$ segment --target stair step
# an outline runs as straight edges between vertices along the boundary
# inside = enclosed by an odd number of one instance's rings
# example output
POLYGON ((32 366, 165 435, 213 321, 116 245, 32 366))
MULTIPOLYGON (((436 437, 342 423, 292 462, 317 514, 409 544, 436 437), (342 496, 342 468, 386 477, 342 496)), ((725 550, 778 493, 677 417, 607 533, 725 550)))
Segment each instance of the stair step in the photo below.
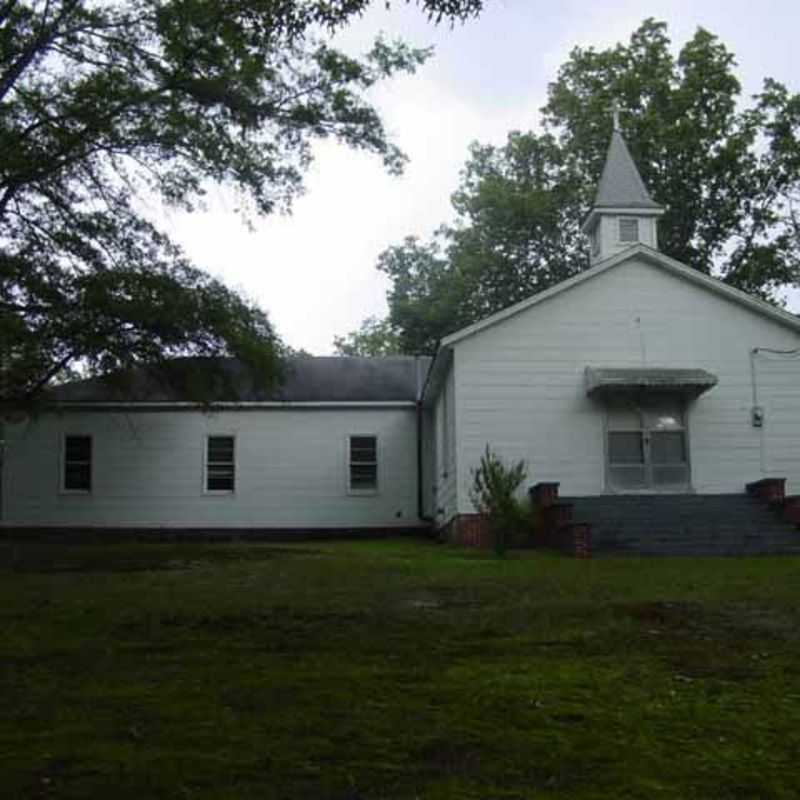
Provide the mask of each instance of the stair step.
POLYGON ((800 509, 800 503, 791 498, 774 510, 752 496, 743 495, 624 495, 588 497, 562 497, 560 501, 572 504, 574 520, 591 523, 592 529, 592 548, 595 553, 617 553, 652 555, 733 555, 800 554, 800 535, 792 509, 800 509))

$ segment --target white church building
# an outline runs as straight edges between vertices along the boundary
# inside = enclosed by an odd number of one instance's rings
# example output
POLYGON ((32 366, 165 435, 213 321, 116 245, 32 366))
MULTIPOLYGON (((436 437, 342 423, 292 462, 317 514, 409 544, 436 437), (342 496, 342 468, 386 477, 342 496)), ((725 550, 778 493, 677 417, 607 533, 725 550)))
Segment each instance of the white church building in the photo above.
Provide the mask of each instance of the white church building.
POLYGON ((123 395, 101 378, 59 386, 47 412, 5 427, 0 525, 7 528, 128 528, 204 530, 354 530, 414 528, 453 529, 476 512, 469 498, 472 473, 487 445, 507 461, 526 460, 530 482, 558 482, 562 494, 577 498, 666 496, 742 496, 746 484, 767 477, 785 477, 789 492, 800 490, 800 318, 659 253, 657 230, 662 209, 650 198, 620 133, 614 131, 593 209, 583 227, 591 242, 591 266, 584 272, 443 339, 434 358, 299 358, 290 363, 285 383, 274 393, 260 389, 236 361, 221 364, 231 378, 212 403, 202 406, 188 401, 179 390, 144 371, 123 395))

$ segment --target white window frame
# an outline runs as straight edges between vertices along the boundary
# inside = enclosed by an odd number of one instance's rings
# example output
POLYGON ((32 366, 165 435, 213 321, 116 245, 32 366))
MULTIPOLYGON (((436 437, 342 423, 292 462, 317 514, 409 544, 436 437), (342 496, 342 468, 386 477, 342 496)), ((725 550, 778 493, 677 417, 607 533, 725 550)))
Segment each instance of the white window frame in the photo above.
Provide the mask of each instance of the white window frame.
POLYGON ((238 444, 236 434, 228 431, 223 432, 213 432, 205 434, 203 450, 203 463, 202 486, 203 494, 213 496, 231 496, 236 494, 239 478, 238 455, 238 444), (233 489, 208 489, 208 473, 209 463, 208 458, 209 444, 210 438, 229 438, 233 440, 233 489))
MULTIPOLYGON (((94 467, 95 457, 94 437, 92 434, 75 432, 62 433, 61 441, 60 462, 60 471, 59 490, 61 494, 85 496, 92 494, 95 486, 95 471, 94 467), (87 438, 90 440, 90 457, 89 461, 90 477, 90 489, 66 488, 67 443, 67 439, 76 437, 87 438)), ((73 462, 76 463, 87 463, 85 462, 73 462)))
POLYGON ((382 463, 380 438, 376 432, 360 432, 358 433, 349 433, 346 438, 345 446, 346 454, 346 461, 345 465, 346 471, 346 487, 348 495, 361 496, 373 496, 379 494, 381 485, 381 463, 382 463), (351 457, 351 445, 353 438, 365 438, 367 437, 375 439, 375 488, 361 488, 353 487, 351 481, 352 476, 351 471, 351 466, 355 463, 365 464, 370 462, 352 462, 351 457))
POLYGON ((631 216, 621 216, 617 218, 617 239, 620 244, 635 244, 641 242, 641 221, 639 217, 631 216), (623 222, 630 222, 635 223, 636 233, 635 238, 631 239, 624 239, 622 236, 622 226, 623 222))

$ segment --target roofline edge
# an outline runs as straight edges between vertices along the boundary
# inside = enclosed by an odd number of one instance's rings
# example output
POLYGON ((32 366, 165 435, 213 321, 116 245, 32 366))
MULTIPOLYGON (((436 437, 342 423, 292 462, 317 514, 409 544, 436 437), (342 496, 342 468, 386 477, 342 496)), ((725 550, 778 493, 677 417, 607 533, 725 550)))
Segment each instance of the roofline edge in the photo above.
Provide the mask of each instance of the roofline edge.
POLYGON ((752 296, 741 290, 726 284, 719 279, 701 272, 643 244, 638 243, 553 286, 449 335, 441 340, 441 346, 451 348, 454 344, 571 288, 600 275, 619 264, 638 255, 679 276, 699 284, 714 292, 791 328, 800 334, 800 318, 793 314, 752 296))
POLYGON ((390 401, 216 401, 208 403, 185 401, 100 401, 79 401, 48 403, 44 410, 51 411, 81 409, 86 410, 111 410, 116 409, 139 410, 164 410, 168 409, 187 410, 223 409, 228 410, 286 409, 345 408, 412 408, 416 406, 416 400, 394 400, 390 401))

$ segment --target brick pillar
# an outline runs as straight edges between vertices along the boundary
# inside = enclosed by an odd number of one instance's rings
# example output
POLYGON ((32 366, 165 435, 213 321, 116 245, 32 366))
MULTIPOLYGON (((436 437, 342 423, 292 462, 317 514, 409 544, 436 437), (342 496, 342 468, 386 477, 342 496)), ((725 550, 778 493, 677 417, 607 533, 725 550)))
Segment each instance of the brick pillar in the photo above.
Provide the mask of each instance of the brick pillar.
POLYGON ((529 489, 529 494, 531 501, 535 507, 546 508, 554 504, 558 501, 560 483, 556 482, 539 482, 529 489))
POLYGON ((785 478, 766 478, 747 484, 746 489, 749 494, 766 503, 782 503, 785 497, 785 478))

